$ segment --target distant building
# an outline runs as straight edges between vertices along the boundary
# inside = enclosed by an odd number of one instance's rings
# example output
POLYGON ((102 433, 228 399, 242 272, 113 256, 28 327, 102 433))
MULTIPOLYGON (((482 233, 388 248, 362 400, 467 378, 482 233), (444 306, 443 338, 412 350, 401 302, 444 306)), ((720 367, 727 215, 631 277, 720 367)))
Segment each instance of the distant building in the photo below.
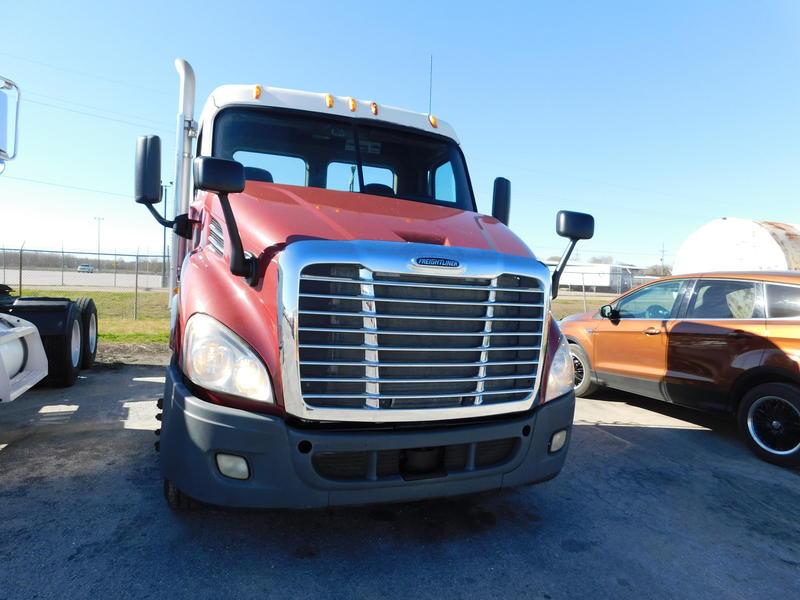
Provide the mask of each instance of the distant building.
MULTIPOLYGON (((612 292, 617 293, 625 291, 641 282, 639 277, 644 269, 628 265, 579 262, 570 261, 560 279, 560 288, 583 291, 612 292)), ((555 269, 557 263, 553 261, 544 261, 552 273, 555 269)))
POLYGON ((677 252, 673 267, 673 274, 685 274, 715 271, 770 270, 800 270, 800 225, 733 218, 721 218, 712 221, 699 228, 686 239, 677 252))

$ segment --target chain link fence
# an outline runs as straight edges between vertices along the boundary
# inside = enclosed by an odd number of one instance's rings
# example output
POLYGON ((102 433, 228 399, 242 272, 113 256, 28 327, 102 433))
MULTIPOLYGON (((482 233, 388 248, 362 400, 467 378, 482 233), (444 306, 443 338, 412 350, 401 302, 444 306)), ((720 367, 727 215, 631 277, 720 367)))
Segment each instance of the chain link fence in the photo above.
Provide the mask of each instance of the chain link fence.
POLYGON ((26 289, 77 289, 82 288, 101 291, 136 291, 165 290, 168 284, 169 259, 158 255, 114 253, 82 253, 31 249, 23 248, 18 249, 0 248, 0 282, 13 288, 17 294, 23 295, 26 289))

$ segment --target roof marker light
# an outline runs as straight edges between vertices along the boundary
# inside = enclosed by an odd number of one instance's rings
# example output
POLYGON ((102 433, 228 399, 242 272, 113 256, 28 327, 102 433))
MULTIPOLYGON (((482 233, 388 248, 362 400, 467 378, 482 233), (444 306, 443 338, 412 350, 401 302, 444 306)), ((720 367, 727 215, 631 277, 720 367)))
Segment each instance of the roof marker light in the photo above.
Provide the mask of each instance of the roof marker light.
POLYGON ((437 118, 433 115, 429 113, 428 118, 428 119, 430 123, 433 128, 438 128, 438 122, 437 118))
POLYGON ((254 99, 260 99, 262 91, 262 87, 259 85, 255 85, 253 91, 253 95, 254 99))
POLYGON ((377 103, 373 101, 373 102, 370 103, 370 108, 373 115, 377 116, 379 112, 379 109, 377 103))
POLYGON ((357 108, 357 102, 354 98, 350 97, 348 100, 348 104, 350 112, 355 112, 357 108))
POLYGON ((325 103, 327 108, 333 108, 334 104, 334 97, 330 94, 329 93, 325 95, 325 103))

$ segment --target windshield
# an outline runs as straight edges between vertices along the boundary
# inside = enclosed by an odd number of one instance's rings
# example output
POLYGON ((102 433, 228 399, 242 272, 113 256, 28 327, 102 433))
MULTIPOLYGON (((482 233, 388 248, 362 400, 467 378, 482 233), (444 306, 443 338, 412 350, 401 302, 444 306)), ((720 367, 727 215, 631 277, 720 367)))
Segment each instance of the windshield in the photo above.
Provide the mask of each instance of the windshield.
POLYGON ((215 121, 213 156, 236 160, 244 165, 247 179, 275 183, 364 193, 455 207, 465 210, 474 210, 474 202, 463 157, 458 145, 448 138, 393 125, 377 125, 357 119, 331 117, 278 109, 230 108, 221 112, 215 121))

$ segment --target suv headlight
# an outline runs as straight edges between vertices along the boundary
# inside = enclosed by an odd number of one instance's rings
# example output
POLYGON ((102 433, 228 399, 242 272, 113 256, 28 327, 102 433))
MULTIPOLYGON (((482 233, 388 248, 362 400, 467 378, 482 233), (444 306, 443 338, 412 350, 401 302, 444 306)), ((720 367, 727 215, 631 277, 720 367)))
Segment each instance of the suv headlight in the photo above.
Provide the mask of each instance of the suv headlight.
POLYGON ((216 391, 262 402, 275 403, 271 383, 266 368, 260 359, 241 338, 212 317, 198 312, 189 318, 185 332, 182 353, 184 371, 189 379, 195 384, 211 391, 216 391))
POLYGON ((549 363, 549 370, 547 377, 546 391, 544 401, 546 402, 564 395, 568 393, 573 389, 574 381, 574 367, 567 340, 562 334, 559 339, 557 347, 549 363))

